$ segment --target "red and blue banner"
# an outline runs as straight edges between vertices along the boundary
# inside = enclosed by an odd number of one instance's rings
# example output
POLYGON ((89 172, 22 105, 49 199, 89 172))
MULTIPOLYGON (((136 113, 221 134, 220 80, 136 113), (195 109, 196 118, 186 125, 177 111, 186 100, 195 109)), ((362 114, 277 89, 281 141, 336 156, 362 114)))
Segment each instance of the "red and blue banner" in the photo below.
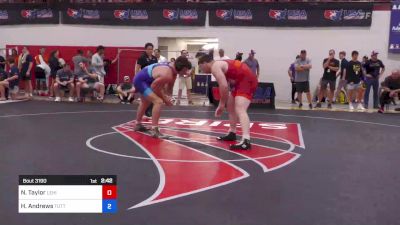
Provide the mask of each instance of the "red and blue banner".
POLYGON ((396 1, 392 3, 391 18, 390 24, 389 43, 388 47, 390 53, 400 53, 400 1, 396 1))

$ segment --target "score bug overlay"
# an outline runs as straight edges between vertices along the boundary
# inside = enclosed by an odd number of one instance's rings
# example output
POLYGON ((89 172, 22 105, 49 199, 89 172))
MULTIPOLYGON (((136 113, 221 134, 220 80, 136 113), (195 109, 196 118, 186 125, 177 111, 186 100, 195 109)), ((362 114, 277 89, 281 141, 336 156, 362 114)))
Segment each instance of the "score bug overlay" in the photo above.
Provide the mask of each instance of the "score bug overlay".
POLYGON ((21 213, 117 213, 117 175, 19 175, 18 197, 18 212, 21 213))

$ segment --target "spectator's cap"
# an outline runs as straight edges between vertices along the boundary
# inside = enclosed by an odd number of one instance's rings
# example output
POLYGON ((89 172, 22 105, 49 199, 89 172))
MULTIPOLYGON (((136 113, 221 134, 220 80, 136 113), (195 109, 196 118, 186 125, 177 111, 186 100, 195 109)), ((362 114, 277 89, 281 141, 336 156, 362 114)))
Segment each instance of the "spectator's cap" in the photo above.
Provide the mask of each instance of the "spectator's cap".
POLYGON ((376 55, 380 54, 379 53, 377 50, 373 50, 371 53, 371 56, 376 55))
POLYGON ((302 51, 299 53, 304 54, 306 53, 306 50, 302 49, 304 50, 300 50, 302 51))
POLYGON ((126 81, 130 79, 129 76, 124 76, 124 81, 126 81))
POLYGON ((253 50, 251 50, 250 53, 250 55, 255 55, 257 53, 253 50))
POLYGON ((66 64, 65 60, 63 58, 59 58, 58 63, 59 61, 60 66, 64 67, 66 64))

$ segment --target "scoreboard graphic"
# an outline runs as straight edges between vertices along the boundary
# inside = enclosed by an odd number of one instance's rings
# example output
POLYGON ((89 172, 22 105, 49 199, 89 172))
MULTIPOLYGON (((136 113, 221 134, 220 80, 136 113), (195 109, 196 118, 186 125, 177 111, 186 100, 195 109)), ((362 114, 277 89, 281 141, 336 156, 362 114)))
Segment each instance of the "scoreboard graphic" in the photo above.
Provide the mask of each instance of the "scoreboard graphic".
POLYGON ((117 213, 117 179, 116 175, 19 175, 19 182, 18 193, 19 198, 18 209, 19 213, 117 213))

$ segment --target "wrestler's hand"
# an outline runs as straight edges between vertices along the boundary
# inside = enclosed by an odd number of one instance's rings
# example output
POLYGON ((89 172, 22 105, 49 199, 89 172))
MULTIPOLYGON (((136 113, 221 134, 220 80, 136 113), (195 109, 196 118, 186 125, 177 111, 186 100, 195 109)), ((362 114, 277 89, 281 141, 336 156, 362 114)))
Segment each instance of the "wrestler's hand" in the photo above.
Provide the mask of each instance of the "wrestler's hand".
POLYGON ((215 117, 220 117, 222 114, 225 108, 224 106, 219 105, 217 109, 216 108, 215 117))

